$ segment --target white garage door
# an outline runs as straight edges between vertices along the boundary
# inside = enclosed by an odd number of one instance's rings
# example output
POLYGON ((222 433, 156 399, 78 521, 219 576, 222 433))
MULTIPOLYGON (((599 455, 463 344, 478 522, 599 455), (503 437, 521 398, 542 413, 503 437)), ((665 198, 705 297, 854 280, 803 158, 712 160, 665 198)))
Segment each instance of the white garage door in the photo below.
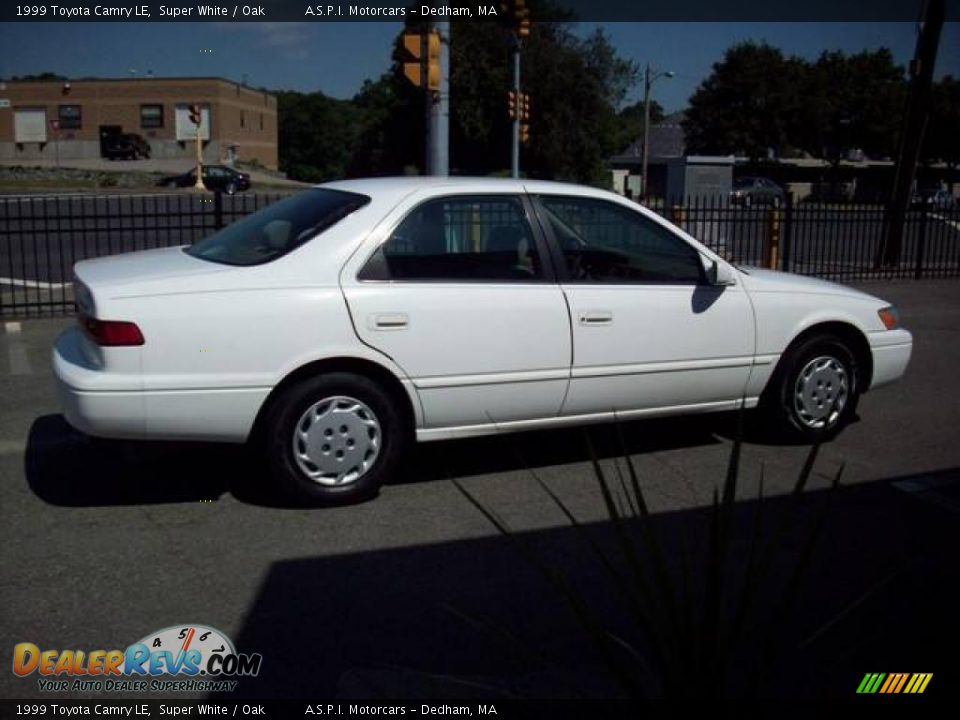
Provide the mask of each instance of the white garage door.
POLYGON ((15 143, 47 143, 46 109, 42 107, 37 108, 15 108, 14 115, 15 143))

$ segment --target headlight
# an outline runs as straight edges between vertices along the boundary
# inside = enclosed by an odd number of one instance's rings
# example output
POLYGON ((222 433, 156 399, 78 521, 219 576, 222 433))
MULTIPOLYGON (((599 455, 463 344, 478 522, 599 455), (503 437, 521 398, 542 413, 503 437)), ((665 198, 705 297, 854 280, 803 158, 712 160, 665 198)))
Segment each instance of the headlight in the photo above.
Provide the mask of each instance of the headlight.
POLYGON ((888 306, 878 310, 878 314, 881 321, 887 330, 895 329, 899 324, 899 314, 896 308, 892 306, 888 306))

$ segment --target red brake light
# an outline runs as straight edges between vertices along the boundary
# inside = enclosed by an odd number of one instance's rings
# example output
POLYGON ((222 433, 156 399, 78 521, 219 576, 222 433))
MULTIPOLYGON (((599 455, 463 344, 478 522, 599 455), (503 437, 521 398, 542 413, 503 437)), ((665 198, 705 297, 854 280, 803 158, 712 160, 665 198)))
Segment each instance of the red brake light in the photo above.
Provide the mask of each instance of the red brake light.
POLYGON ((119 346, 139 346, 144 344, 144 338, 138 326, 134 322, 99 320, 94 318, 84 317, 80 321, 83 328, 98 345, 114 347, 119 346))

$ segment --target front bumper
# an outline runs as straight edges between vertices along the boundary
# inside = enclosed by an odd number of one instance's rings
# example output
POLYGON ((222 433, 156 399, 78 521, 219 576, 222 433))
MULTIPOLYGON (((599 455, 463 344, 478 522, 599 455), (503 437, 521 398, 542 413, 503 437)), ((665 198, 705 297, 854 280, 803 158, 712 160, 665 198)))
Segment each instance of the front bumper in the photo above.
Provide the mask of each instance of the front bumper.
POLYGON ((912 336, 909 331, 902 329, 870 333, 868 337, 873 358, 873 370, 870 388, 876 388, 895 381, 902 377, 909 362, 912 352, 912 336))

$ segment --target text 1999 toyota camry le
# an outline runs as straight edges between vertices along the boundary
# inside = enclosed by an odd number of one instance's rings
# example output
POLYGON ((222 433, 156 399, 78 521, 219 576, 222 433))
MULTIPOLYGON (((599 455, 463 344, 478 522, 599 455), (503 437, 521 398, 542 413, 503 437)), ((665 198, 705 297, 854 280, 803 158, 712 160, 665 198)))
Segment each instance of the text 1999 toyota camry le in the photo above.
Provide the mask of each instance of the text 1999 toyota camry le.
POLYGON ((893 307, 871 296, 827 282, 763 270, 736 268, 663 219, 616 194, 584 187, 536 181, 408 178, 337 182, 310 189, 240 220, 197 244, 84 261, 75 266, 79 325, 57 338, 53 360, 65 417, 80 430, 102 437, 206 440, 261 443, 278 485, 302 500, 323 504, 371 497, 396 468, 409 440, 425 441, 634 417, 761 407, 792 434, 813 438, 834 433, 852 416, 859 394, 902 376, 913 346, 893 307))

